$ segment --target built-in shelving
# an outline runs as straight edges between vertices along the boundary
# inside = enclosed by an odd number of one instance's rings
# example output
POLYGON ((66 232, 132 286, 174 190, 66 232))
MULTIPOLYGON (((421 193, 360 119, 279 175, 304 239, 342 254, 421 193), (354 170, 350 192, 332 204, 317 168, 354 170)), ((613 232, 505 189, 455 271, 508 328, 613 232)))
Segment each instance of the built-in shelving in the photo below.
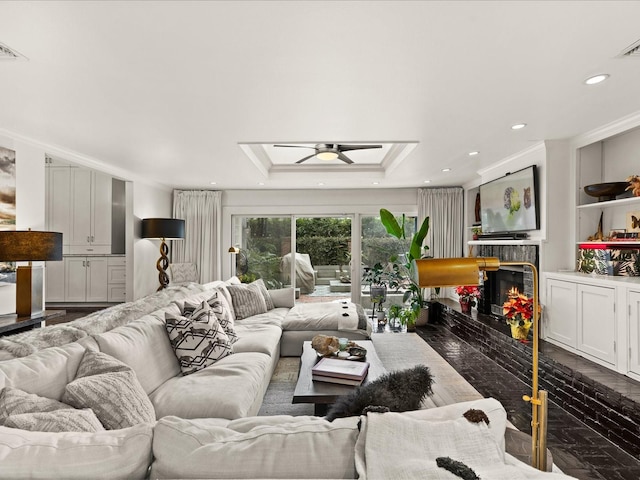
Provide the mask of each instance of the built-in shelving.
POLYGON ((605 208, 621 206, 627 205, 640 204, 640 197, 629 197, 625 198, 608 201, 598 202, 587 204, 579 205, 575 208, 580 209, 590 209, 605 208))
POLYGON ((483 240, 474 240, 466 242, 469 245, 541 245, 542 240, 530 239, 521 240, 507 239, 485 239, 483 240))

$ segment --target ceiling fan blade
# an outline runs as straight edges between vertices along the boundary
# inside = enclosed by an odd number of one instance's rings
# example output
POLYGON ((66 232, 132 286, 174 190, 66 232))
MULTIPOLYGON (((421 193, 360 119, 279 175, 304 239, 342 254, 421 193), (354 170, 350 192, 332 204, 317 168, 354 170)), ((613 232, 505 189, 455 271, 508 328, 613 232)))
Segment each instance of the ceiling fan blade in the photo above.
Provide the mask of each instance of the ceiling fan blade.
POLYGON ((273 147, 278 147, 297 148, 310 148, 315 149, 315 147, 308 146, 304 145, 281 145, 277 144, 279 145, 273 145, 273 147))
POLYGON ((382 148, 382 145, 337 145, 337 149, 340 151, 347 151, 365 149, 373 149, 382 148))
POLYGON ((308 156, 301 159, 294 163, 299 164, 311 158, 316 156, 315 152, 314 154, 308 156))
POLYGON ((338 156, 338 160, 339 159, 348 164, 353 164, 354 162, 341 152, 339 152, 341 151, 337 152, 338 156))

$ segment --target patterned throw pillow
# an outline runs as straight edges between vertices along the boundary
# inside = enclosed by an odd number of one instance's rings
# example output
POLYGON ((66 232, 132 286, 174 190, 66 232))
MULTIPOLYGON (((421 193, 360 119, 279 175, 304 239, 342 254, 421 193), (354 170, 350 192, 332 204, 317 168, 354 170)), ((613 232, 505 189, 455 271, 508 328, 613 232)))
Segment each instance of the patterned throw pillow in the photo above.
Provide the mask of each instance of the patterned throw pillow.
POLYGON ((106 429, 117 429, 129 427, 142 423, 150 423, 155 422, 155 411, 153 406, 132 369, 122 362, 102 352, 86 351, 81 362, 75 379, 66 386, 62 399, 66 403, 77 408, 91 408, 106 429))
POLYGON ((191 317, 177 316, 169 313, 165 313, 165 327, 169 336, 170 342, 180 363, 181 369, 184 375, 194 373, 214 363, 221 358, 233 353, 230 340, 211 309, 205 300, 198 308, 199 315, 194 311, 191 317))
POLYGON ((10 416, 6 421, 5 426, 24 430, 46 432, 95 432, 105 430, 102 424, 91 409, 78 409, 68 408, 50 412, 39 412, 19 414, 10 416))
POLYGON ((0 425, 4 425, 10 416, 40 412, 50 412, 63 409, 69 409, 70 406, 55 400, 28 393, 12 387, 5 387, 0 392, 0 425))
POLYGON ((233 308, 235 312, 236 319, 239 320, 255 315, 268 312, 265 300, 260 288, 258 284, 252 283, 250 284, 230 285, 227 288, 232 298, 233 308))
MULTIPOLYGON (((210 308, 210 310, 215 316, 229 338, 232 345, 238 340, 238 336, 235 330, 233 320, 228 303, 223 295, 216 291, 206 302, 210 308)), ((183 316, 192 319, 194 318, 194 313, 198 308, 202 308, 202 304, 197 306, 187 301, 184 303, 183 316)))

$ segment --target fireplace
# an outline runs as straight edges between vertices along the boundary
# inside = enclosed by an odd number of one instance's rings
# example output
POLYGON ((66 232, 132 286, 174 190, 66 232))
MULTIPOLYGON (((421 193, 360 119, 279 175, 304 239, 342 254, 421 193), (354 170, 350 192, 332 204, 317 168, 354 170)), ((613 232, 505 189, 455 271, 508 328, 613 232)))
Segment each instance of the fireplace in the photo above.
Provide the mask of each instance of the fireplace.
MULTIPOLYGON (((482 296, 478 305, 479 313, 502 316, 502 305, 508 298, 509 289, 515 288, 529 297, 533 296, 533 274, 530 268, 523 266, 510 266, 502 266, 497 272, 486 272, 486 277, 482 290, 482 296)), ((478 248, 478 256, 487 257, 496 257, 503 261, 519 261, 532 263, 537 266, 537 245, 483 245, 478 248)))

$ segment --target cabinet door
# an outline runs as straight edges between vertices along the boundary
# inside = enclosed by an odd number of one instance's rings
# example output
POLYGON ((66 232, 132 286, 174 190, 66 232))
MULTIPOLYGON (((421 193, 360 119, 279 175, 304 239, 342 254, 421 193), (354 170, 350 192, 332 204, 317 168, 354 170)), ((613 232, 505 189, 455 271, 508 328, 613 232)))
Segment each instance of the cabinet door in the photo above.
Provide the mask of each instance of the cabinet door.
POLYGON ((87 257, 87 289, 86 300, 89 302, 106 302, 108 299, 107 276, 107 257, 87 257))
POLYGON ((91 181, 92 173, 90 170, 82 168, 71 168, 71 221, 70 228, 71 232, 69 244, 73 246, 85 246, 90 244, 91 230, 91 181))
POLYGON ((60 232, 63 234, 63 244, 68 245, 70 241, 70 208, 71 202, 70 173, 71 169, 67 166, 62 166, 58 167, 48 166, 46 169, 46 186, 47 190, 46 195, 47 200, 46 209, 47 230, 51 231, 60 232))
POLYGON ((108 175, 97 172, 92 172, 92 184, 91 201, 92 205, 91 212, 91 244, 95 246, 111 246, 112 201, 112 178, 108 175))
POLYGON ((547 280, 547 304, 545 307, 545 313, 548 321, 547 336, 550 338, 574 348, 577 346, 577 328, 576 297, 577 287, 575 283, 568 282, 554 279, 547 280))
POLYGON ((82 302, 86 301, 86 285, 87 281, 86 262, 86 257, 65 257, 64 261, 65 265, 65 301, 70 302, 82 302))
POLYGON ((629 371, 634 373, 640 376, 640 292, 630 291, 629 294, 629 346, 629 371))
POLYGON ((616 330, 615 305, 615 289, 611 288, 588 285, 578 285, 578 349, 612 365, 616 364, 615 346, 616 330))
POLYGON ((46 262, 45 273, 46 277, 45 290, 45 302, 65 302, 65 261, 50 261, 46 262))

